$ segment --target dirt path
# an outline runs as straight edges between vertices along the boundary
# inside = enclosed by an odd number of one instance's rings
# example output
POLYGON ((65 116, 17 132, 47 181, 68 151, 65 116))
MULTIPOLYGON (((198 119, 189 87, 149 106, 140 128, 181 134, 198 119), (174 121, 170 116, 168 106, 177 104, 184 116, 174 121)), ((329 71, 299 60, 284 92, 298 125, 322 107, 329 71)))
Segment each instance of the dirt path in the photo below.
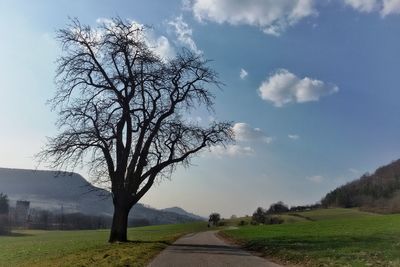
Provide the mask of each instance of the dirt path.
POLYGON ((256 267, 279 267, 280 265, 270 262, 260 257, 254 256, 234 245, 228 244, 216 236, 217 231, 209 231, 187 235, 177 240, 175 243, 168 247, 155 258, 148 266, 151 267, 186 267, 190 266, 213 267, 225 266, 256 267))

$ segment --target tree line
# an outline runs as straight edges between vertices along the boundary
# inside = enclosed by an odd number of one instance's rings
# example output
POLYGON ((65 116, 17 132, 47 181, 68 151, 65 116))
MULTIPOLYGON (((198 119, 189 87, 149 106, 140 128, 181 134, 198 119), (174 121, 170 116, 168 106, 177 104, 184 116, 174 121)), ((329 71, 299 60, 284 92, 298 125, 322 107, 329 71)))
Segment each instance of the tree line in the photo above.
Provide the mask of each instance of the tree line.
MULTIPOLYGON (((0 193, 0 234, 7 234, 14 228, 38 229, 45 230, 80 230, 103 229, 109 228, 112 223, 112 217, 105 215, 90 215, 77 212, 70 213, 65 213, 36 208, 30 208, 26 218, 22 221, 16 219, 16 208, 10 206, 8 198, 6 194, 0 193)), ((128 219, 128 226, 133 227, 150 225, 150 222, 146 219, 137 218, 139 219, 128 219)))
POLYGON ((363 175, 358 179, 341 186, 328 193, 321 201, 321 204, 325 207, 341 207, 346 208, 359 207, 365 210, 368 210, 380 212, 400 212, 400 160, 397 160, 388 165, 379 168, 372 174, 367 173, 363 175))

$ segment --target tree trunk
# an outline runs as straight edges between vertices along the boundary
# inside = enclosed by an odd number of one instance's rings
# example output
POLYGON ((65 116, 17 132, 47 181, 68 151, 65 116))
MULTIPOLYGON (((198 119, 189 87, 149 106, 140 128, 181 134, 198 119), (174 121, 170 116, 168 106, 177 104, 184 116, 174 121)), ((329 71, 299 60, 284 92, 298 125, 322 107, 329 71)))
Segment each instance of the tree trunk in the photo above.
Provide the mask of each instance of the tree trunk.
POLYGON ((109 240, 110 243, 117 242, 127 242, 127 236, 128 216, 130 209, 128 206, 116 202, 115 204, 114 202, 114 211, 113 218, 110 235, 109 240))

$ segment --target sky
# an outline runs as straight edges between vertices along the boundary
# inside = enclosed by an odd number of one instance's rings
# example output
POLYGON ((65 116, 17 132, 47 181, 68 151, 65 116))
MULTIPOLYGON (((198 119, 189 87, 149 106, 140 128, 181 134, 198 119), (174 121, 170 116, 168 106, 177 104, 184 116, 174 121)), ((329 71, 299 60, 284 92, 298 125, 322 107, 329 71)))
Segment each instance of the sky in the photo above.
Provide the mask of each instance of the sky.
MULTIPOLYGON (((183 46, 212 61, 211 65, 225 85, 216 93, 215 112, 210 114, 200 111, 192 119, 204 125, 215 119, 232 121, 237 142, 226 147, 214 147, 195 158, 189 168, 179 168, 169 180, 158 182, 141 201, 156 208, 178 206, 195 213, 205 216, 214 211, 224 216, 251 214, 258 206, 267 207, 272 203, 281 200, 290 205, 315 203, 337 186, 352 180, 400 157, 400 84, 400 0, 170 0, 127 1, 85 0, 40 0, 34 1, 0 0, 0 167, 33 168, 38 166, 33 157, 45 143, 47 136, 53 136, 58 132, 54 125, 56 116, 45 102, 55 94, 55 61, 61 54, 61 49, 54 37, 56 30, 65 27, 71 18, 78 18, 82 23, 95 26, 98 21, 117 16, 151 26, 151 40, 161 55, 174 56, 183 46)), ((86 177, 86 171, 76 170, 86 177)))

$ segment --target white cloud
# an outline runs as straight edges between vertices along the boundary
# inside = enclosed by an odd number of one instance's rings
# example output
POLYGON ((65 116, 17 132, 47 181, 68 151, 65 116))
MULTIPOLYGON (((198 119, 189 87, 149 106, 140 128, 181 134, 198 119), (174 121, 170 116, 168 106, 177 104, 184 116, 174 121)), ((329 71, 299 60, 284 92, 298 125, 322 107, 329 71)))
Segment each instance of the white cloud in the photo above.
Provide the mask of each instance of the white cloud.
POLYGON ((379 8, 379 1, 377 0, 344 0, 344 3, 349 6, 361 12, 371 12, 379 8))
POLYGON ((288 137, 289 138, 293 140, 297 140, 301 137, 299 135, 295 134, 289 134, 288 137))
POLYGON ((301 79, 294 74, 285 69, 280 69, 268 77, 259 87, 259 92, 262 99, 273 102, 275 106, 280 107, 293 102, 302 103, 312 101, 318 101, 320 97, 338 92, 339 88, 332 84, 326 84, 325 82, 307 77, 301 79))
MULTIPOLYGON (((168 38, 162 35, 158 37, 155 36, 153 32, 148 29, 143 34, 138 37, 143 39, 155 53, 163 59, 167 60, 175 57, 176 53, 174 48, 169 41, 168 38)), ((96 23, 100 24, 104 24, 109 26, 113 26, 115 24, 112 19, 104 18, 96 18, 96 23)), ((127 20, 135 27, 140 27, 138 28, 144 27, 144 25, 134 20, 127 20)), ((99 37, 104 33, 100 30, 97 30, 96 34, 97 33, 99 37)))
POLYGON ((400 14, 400 0, 383 0, 383 6, 381 10, 381 15, 384 16, 392 14, 400 14))
POLYGON ((187 47, 193 52, 197 54, 202 54, 202 51, 198 49, 198 48, 195 42, 192 38, 193 31, 192 30, 188 24, 184 21, 182 16, 178 16, 180 17, 177 17, 173 20, 168 22, 168 26, 169 25, 173 27, 178 40, 182 45, 187 47))
POLYGON ((253 142, 260 141, 266 143, 271 143, 273 140, 273 138, 266 135, 262 130, 258 128, 254 128, 250 127, 251 126, 246 123, 240 122, 239 123, 235 123, 233 126, 233 131, 235 135, 235 139, 238 141, 245 142, 253 142))
POLYGON ((170 43, 168 39, 164 36, 161 36, 155 40, 150 41, 153 42, 153 49, 157 55, 158 54, 161 58, 167 59, 170 59, 175 57, 175 51, 173 47, 170 43))
POLYGON ((316 183, 318 183, 318 184, 324 181, 324 177, 320 175, 314 175, 316 176, 307 177, 306 179, 309 181, 316 183))
POLYGON ((235 144, 230 144, 232 145, 223 146, 219 145, 211 147, 210 151, 212 155, 214 155, 219 158, 224 157, 235 157, 239 156, 240 157, 247 156, 251 156, 255 154, 255 153, 254 149, 248 146, 243 146, 235 144))
MULTIPOLYGON (((259 27, 264 33, 278 36, 288 27, 294 25, 304 18, 318 14, 314 8, 314 0, 191 0, 191 8, 194 15, 199 21, 210 21, 220 23, 228 23, 232 25, 247 25, 259 27)), ((184 6, 188 7, 187 0, 184 6)))
POLYGON ((240 79, 244 80, 248 75, 248 73, 245 69, 241 68, 240 73, 240 79))
POLYGON ((233 125, 232 129, 235 135, 235 138, 238 143, 236 144, 230 144, 225 146, 219 145, 210 148, 211 155, 215 156, 219 158, 226 157, 238 157, 251 156, 255 154, 255 150, 249 145, 249 143, 253 144, 256 142, 271 143, 274 139, 265 134, 261 129, 257 128, 253 128, 246 123, 240 122, 233 125))
POLYGON ((343 0, 345 4, 360 12, 368 13, 376 11, 380 12, 380 13, 383 17, 388 15, 395 14, 400 14, 400 0, 343 0))

